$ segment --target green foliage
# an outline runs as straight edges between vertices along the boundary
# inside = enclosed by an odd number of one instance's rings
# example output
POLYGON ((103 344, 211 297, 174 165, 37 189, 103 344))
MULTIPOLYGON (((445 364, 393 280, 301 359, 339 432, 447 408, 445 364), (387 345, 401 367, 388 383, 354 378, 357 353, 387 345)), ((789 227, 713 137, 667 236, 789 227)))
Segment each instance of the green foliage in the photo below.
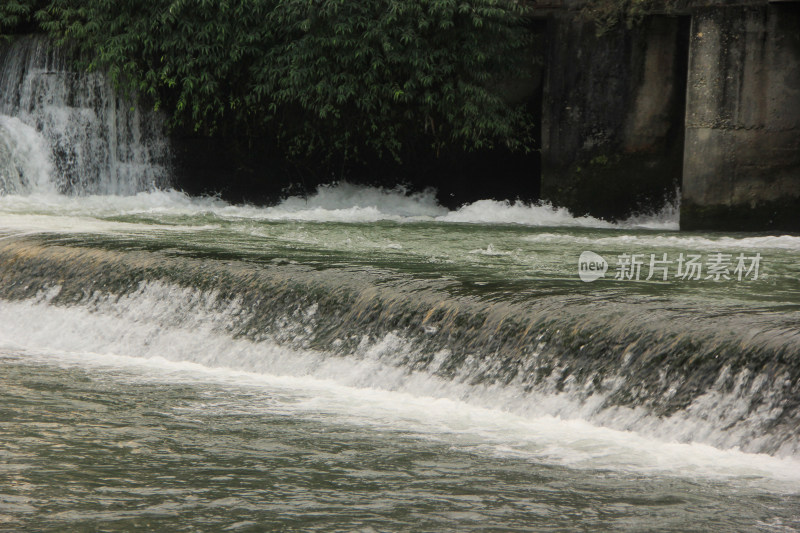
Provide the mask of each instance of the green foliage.
POLYGON ((628 29, 641 22, 645 15, 652 12, 656 9, 668 12, 677 4, 679 0, 586 0, 582 9, 582 14, 588 19, 595 23, 597 34, 602 35, 619 28, 623 26, 628 29))
POLYGON ((12 32, 22 26, 30 23, 34 14, 43 2, 35 0, 4 0, 0 5, 0 38, 8 38, 7 34, 12 32))
MULTIPOLYGON (((398 159, 403 152, 423 146, 436 151, 446 147, 471 150, 502 145, 523 151, 530 145, 530 119, 521 107, 509 106, 500 95, 499 82, 525 76, 524 67, 530 63, 530 36, 524 27, 523 7, 513 0, 172 0, 49 0, 36 9, 36 21, 63 46, 73 46, 83 59, 82 68, 105 70, 122 91, 148 98, 154 106, 171 114, 173 127, 189 129, 204 135, 221 135, 268 139, 270 148, 297 158, 315 158, 322 161, 343 161, 390 156, 398 159)), ((30 16, 33 0, 5 0, 0 25, 13 26, 19 16, 30 16)))

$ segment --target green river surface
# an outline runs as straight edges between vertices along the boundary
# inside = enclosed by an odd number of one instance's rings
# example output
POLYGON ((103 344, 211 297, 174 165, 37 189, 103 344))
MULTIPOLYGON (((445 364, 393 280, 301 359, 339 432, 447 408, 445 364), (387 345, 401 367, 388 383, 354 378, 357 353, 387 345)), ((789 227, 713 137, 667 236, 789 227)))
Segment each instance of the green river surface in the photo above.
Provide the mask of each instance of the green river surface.
POLYGON ((176 192, 151 192, 128 197, 33 195, 0 198, 0 531, 800 531, 800 370, 800 236, 677 232, 674 211, 612 224, 547 207, 485 201, 447 212, 431 196, 342 185, 269 208, 232 206, 215 199, 192 199, 176 192), (585 250, 597 253, 609 263, 605 277, 589 283, 579 279, 578 259, 585 250), (640 279, 614 279, 622 254, 643 254, 640 279), (701 280, 676 278, 679 255, 701 255, 701 280), (671 260, 667 279, 647 278, 651 256, 671 260), (708 264, 719 252, 728 264, 724 279, 706 279, 708 264), (740 253, 748 268, 759 253, 759 272, 734 272, 740 253))

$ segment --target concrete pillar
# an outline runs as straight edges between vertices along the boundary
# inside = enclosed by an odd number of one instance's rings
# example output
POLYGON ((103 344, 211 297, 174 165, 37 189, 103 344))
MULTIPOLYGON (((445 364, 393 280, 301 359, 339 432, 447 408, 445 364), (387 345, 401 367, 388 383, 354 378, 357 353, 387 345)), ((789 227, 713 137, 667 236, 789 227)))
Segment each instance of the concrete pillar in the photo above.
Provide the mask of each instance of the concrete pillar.
POLYGON ((765 229, 800 230, 800 3, 783 3, 749 7, 715 7, 695 12, 692 23, 687 94, 686 125, 681 213, 681 229, 761 230, 765 229))
POLYGON ((598 37, 594 23, 565 12, 553 15, 548 26, 548 47, 542 127, 542 198, 569 208, 577 215, 589 214, 606 218, 620 218, 638 210, 648 210, 663 205, 667 196, 674 195, 682 169, 686 64, 688 41, 688 18, 652 16, 630 30, 623 27, 598 37))

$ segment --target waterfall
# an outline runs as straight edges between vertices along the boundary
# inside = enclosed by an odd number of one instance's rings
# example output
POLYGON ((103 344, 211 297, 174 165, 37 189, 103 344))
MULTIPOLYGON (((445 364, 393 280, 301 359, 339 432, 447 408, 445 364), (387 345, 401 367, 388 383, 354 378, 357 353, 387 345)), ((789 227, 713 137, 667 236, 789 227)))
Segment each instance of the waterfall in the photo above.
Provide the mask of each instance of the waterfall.
POLYGON ((52 175, 52 167, 50 159, 50 148, 43 137, 33 128, 23 123, 20 119, 0 115, 0 163, 0 195, 11 194, 18 194, 34 190, 48 192, 52 191, 53 185, 50 180, 52 175))
POLYGON ((80 73, 70 68, 70 59, 44 36, 25 36, 0 49, 0 116, 5 115, 0 122, 0 186, 3 194, 56 191, 70 195, 104 194, 128 195, 168 185, 169 150, 167 141, 163 134, 163 118, 155 112, 144 112, 116 94, 107 79, 101 73, 80 73), (46 162, 41 159, 42 147, 46 148, 46 162), (42 171, 49 173, 49 179, 42 179, 42 171))
POLYGON ((0 298, 4 302, 34 302, 34 308, 0 312, 0 319, 7 329, 21 331, 15 342, 24 345, 41 343, 76 353, 113 353, 173 360, 274 375, 309 375, 353 386, 405 392, 420 397, 448 397, 525 416, 577 418, 618 430, 633 431, 669 441, 697 442, 784 457, 800 455, 800 337, 796 313, 769 312, 700 314, 678 301, 665 308, 662 303, 632 298, 582 301, 569 294, 545 297, 483 298, 456 290, 447 281, 398 279, 362 268, 320 268, 280 261, 238 261, 231 255, 189 248, 175 255, 174 243, 147 242, 145 250, 134 250, 128 237, 93 236, 91 246, 64 244, 64 237, 0 240, 0 298), (44 316, 43 304, 80 316, 53 330, 30 325, 34 316, 44 316))

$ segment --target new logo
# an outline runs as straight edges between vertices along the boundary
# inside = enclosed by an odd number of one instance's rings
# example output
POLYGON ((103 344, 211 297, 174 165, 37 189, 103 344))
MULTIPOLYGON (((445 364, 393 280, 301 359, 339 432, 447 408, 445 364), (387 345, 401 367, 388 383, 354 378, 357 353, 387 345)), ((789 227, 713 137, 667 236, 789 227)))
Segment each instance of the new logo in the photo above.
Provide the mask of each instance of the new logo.
POLYGON ((590 251, 585 251, 580 254, 578 265, 578 272, 581 280, 585 282, 591 282, 603 277, 608 269, 608 263, 602 256, 590 251))

